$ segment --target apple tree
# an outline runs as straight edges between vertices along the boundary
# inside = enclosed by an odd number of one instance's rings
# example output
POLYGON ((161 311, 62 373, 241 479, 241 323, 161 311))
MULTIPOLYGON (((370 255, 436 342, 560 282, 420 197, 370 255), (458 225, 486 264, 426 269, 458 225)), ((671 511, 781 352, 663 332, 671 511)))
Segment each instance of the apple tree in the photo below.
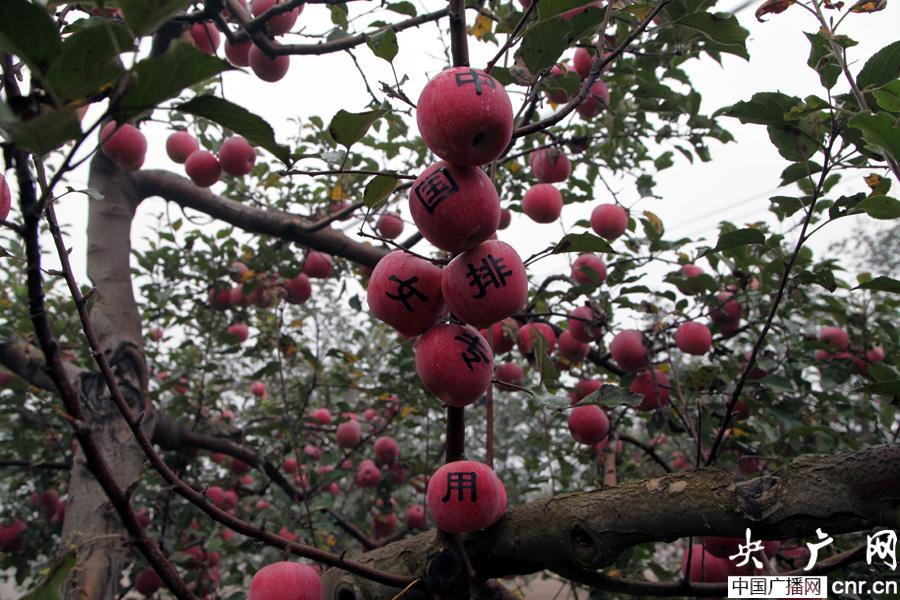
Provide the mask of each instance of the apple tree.
POLYGON ((898 308, 895 259, 858 269, 842 252, 813 253, 809 238, 845 219, 897 219, 900 207, 890 190, 900 175, 900 42, 887 40, 872 56, 858 55, 842 23, 876 18, 886 3, 766 0, 755 7, 757 19, 778 19, 783 11, 808 12, 808 62, 822 85, 800 98, 769 90, 709 113, 688 70, 696 61, 749 60, 746 29, 708 0, 608 3, 574 0, 407 2, 231 0, 4 0, 0 2, 2 289, 0 293, 0 568, 29 598, 116 598, 131 593, 182 598, 513 598, 528 579, 551 579, 605 596, 723 596, 728 574, 806 573, 807 540, 822 528, 836 539, 811 572, 866 578, 864 534, 896 526, 900 492, 898 308), (768 214, 749 224, 722 223, 704 238, 675 237, 648 207, 660 171, 710 159, 737 122, 764 128, 784 168, 768 214), (275 83, 327 55, 344 56, 342 77, 359 81, 364 97, 331 94, 329 114, 300 114, 278 132, 257 112, 286 89, 275 83), (755 570, 728 561, 748 530, 765 543, 755 570), (224 83, 241 68, 260 104, 238 103, 224 83), (61 215, 76 197, 87 198, 87 229, 68 227, 61 215), (523 230, 539 225, 557 231, 551 244, 535 250, 523 230), (398 66, 404 56, 416 57, 421 86, 398 66), (374 82, 368 60, 390 68, 392 80, 374 82), (420 48, 423 34, 445 50, 439 58, 420 48))

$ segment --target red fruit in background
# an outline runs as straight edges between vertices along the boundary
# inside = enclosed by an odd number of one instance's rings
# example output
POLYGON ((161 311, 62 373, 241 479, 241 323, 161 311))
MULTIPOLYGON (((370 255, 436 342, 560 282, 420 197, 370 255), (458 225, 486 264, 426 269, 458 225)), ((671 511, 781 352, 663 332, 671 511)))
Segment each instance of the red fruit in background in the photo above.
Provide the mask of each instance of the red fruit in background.
POLYGON ((394 512, 387 514, 378 514, 373 517, 373 530, 376 538, 383 538, 389 536, 396 530, 397 520, 397 516, 394 512))
POLYGON ((551 223, 559 219, 563 205, 563 201, 561 193, 552 185, 547 183, 541 183, 533 186, 526 192, 523 198, 522 203, 523 212, 533 220, 538 223, 551 223))
POLYGON ((230 470, 234 473, 238 475, 242 475, 247 473, 251 470, 251 466, 241 460, 237 458, 232 458, 230 462, 230 470))
POLYGON ((600 388, 603 384, 602 380, 596 379, 588 379, 584 380, 580 380, 574 387, 571 397, 574 404, 586 397, 600 388))
POLYGON ((224 141, 219 151, 219 160, 222 170, 231 175, 236 176, 243 176, 251 172, 255 164, 256 158, 256 151, 242 136, 234 135, 224 141))
POLYGON ((366 488, 371 487, 376 487, 381 480, 381 471, 372 460, 367 459, 360 462, 355 477, 355 482, 357 486, 366 488))
POLYGON ((322 454, 322 450, 320 447, 313 445, 309 444, 305 445, 303 451, 305 456, 307 456, 314 460, 319 460, 322 454))
POLYGON ((102 128, 99 136, 101 148, 108 157, 115 162, 118 167, 124 170, 134 170, 143 165, 147 149, 147 142, 143 133, 133 125, 127 123, 117 128, 115 122, 110 121, 102 128))
POLYGON ((139 593, 145 596, 149 596, 153 594, 161 588, 163 583, 156 571, 151 568, 147 568, 139 571, 134 580, 134 589, 139 593))
POLYGON ((573 363, 579 363, 586 357, 590 350, 589 344, 576 340, 569 331, 564 331, 558 338, 559 354, 573 363))
POLYGON ((819 341, 823 342, 829 346, 831 350, 843 351, 847 350, 850 344, 850 338, 846 331, 838 327, 826 326, 821 329, 818 336, 819 341))
POLYGON ((385 213, 380 216, 376 224, 376 228, 380 236, 387 239, 394 239, 401 235, 404 228, 404 224, 400 215, 395 213, 385 213))
MULTIPOLYGON (((524 382, 525 376, 524 370, 518 364, 511 362, 506 362, 499 365, 496 370, 496 378, 499 382, 517 385, 520 385, 524 382)), ((512 389, 507 386, 500 385, 501 388, 512 389)))
POLYGON ((424 506, 416 504, 408 508, 405 514, 405 520, 407 528, 412 529, 426 529, 426 518, 424 506))
POLYGON ((524 265, 515 249, 505 242, 491 240, 455 257, 444 270, 442 282, 443 297, 453 314, 465 322, 480 328, 487 327, 520 311, 526 305, 528 283, 524 265))
POLYGON ((376 439, 373 446, 373 450, 375 455, 376 464, 389 464, 395 462, 399 456, 400 452, 399 445, 393 437, 383 436, 376 439))
POLYGON ((348 449, 357 447, 361 440, 361 428, 359 422, 354 419, 342 423, 337 427, 336 436, 336 442, 339 447, 348 449))
POLYGON ((279 536, 289 541, 297 541, 300 537, 286 528, 286 527, 282 526, 278 533, 279 536))
POLYGON ((0 220, 6 220, 10 211, 12 199, 10 189, 5 177, 0 173, 0 220))
POLYGON ((477 331, 469 327, 452 324, 434 326, 422 335, 415 348, 415 361, 417 374, 426 388, 448 406, 463 407, 477 400, 484 394, 491 382, 493 371, 493 354, 486 342, 477 331))
POLYGON ((283 462, 282 466, 282 470, 289 474, 295 474, 298 470, 298 463, 297 459, 292 457, 287 457, 283 462))
POLYGON ((253 395, 257 397, 261 397, 265 396, 266 392, 266 388, 264 383, 260 381, 253 381, 250 386, 250 390, 253 395))
POLYGON ((253 576, 248 593, 248 600, 322 600, 322 587, 319 575, 313 567, 297 563, 285 561, 270 564, 262 568, 253 576))
POLYGON ((465 533, 483 529, 491 525, 502 516, 503 506, 499 481, 492 469, 485 464, 474 461, 465 460, 448 463, 439 468, 430 479, 427 492, 427 503, 433 519, 440 530, 449 533, 465 533))
POLYGON ((221 166, 217 158, 210 152, 203 150, 198 150, 190 155, 185 162, 185 171, 196 186, 203 187, 209 187, 218 181, 221 174, 221 166))
POLYGON ((304 304, 311 296, 312 291, 310 279, 305 273, 301 273, 291 279, 286 279, 283 284, 287 293, 286 301, 293 304, 304 304))
POLYGON ((230 289, 220 289, 210 288, 208 296, 208 301, 212 309, 217 310, 223 310, 227 308, 231 305, 232 294, 230 289))
POLYGON ((160 341, 163 337, 164 333, 163 329, 159 328, 153 328, 148 332, 148 336, 152 341, 156 342, 160 341))
POLYGON ((682 275, 686 278, 692 278, 704 274, 704 270, 700 267, 693 264, 684 264, 681 268, 682 275))
MULTIPOLYGON (((562 104, 568 102, 569 98, 568 93, 563 88, 557 88, 547 91, 547 96, 550 101, 556 104, 562 104)), ((561 79, 565 74, 569 72, 567 65, 563 64, 556 64, 551 69, 548 82, 559 77, 561 79)))
POLYGON ((669 403, 669 379, 665 373, 657 369, 650 371, 644 371, 637 375, 628 389, 637 394, 643 395, 643 400, 636 410, 643 411, 647 411, 656 409, 669 403))
POLYGON ((725 583, 731 571, 731 565, 729 561, 715 556, 706 551, 702 544, 695 544, 690 552, 685 548, 682 561, 682 575, 691 582, 720 583, 725 583), (688 559, 690 555, 690 571, 688 574, 688 559))
POLYGON ((434 324, 443 313, 445 308, 442 292, 442 270, 430 262, 407 253, 401 250, 395 250, 384 257, 377 263, 370 277, 367 293, 367 304, 372 315, 391 326, 404 336, 411 337, 421 334, 434 324))
POLYGON ((732 323, 736 323, 740 321, 742 310, 741 304, 736 300, 732 299, 733 292, 724 291, 717 294, 714 306, 710 313, 710 317, 713 322, 721 326, 732 323))
POLYGON ((482 71, 464 67, 455 67, 443 71, 428 82, 420 95, 417 105, 416 118, 420 134, 428 148, 441 158, 455 165, 474 166, 486 164, 499 157, 511 140, 514 127, 512 105, 504 87, 492 77, 482 71))
POLYGON ((311 415, 313 419, 314 419, 323 425, 327 425, 331 423, 332 419, 331 413, 328 409, 324 408, 320 408, 313 411, 311 415))
POLYGON ((219 486, 210 486, 207 490, 206 494, 209 499, 214 505, 223 510, 227 510, 227 505, 225 495, 225 490, 219 486))
POLYGON ((49 521, 53 517, 57 510, 60 501, 58 491, 50 489, 42 491, 36 491, 31 494, 30 501, 30 505, 37 510, 44 519, 49 521))
POLYGON ((879 346, 869 350, 866 353, 866 360, 871 363, 876 363, 881 362, 886 358, 886 353, 883 347, 879 346))
POLYGON ((487 340, 495 355, 508 352, 515 346, 519 325, 514 319, 508 318, 493 324, 489 328, 480 330, 481 335, 487 340), (489 337, 488 333, 489 329, 491 333, 489 337))
POLYGON ((610 102, 609 90, 605 83, 601 81, 596 81, 591 87, 588 94, 582 103, 577 106, 576 110, 580 117, 585 120, 589 120, 600 114, 604 108, 608 107, 610 102))
POLYGON ((738 460, 738 468, 742 473, 750 475, 761 471, 766 461, 755 456, 745 455, 738 460))
POLYGON ((580 47, 576 49, 572 61, 574 69, 582 79, 587 78, 593 65, 594 55, 589 49, 580 47))
POLYGON ((14 520, 0 527, 0 550, 11 553, 20 551, 26 546, 26 539, 23 534, 27 529, 27 525, 20 519, 14 519, 14 520))
POLYGON ((648 350, 645 344, 645 339, 642 333, 636 330, 623 330, 615 336, 610 345, 610 350, 613 360, 622 368, 627 371, 634 371, 649 364, 648 350))
POLYGON ((195 138, 185 131, 176 131, 169 135, 166 142, 166 150, 170 159, 179 164, 183 164, 191 154, 199 150, 199 145, 195 138))
POLYGON ((276 82, 282 79, 286 74, 290 66, 290 55, 281 55, 277 56, 273 59, 268 57, 261 49, 253 44, 248 51, 248 61, 249 65, 258 78, 267 82, 276 82))
MULTIPOLYGON (((273 17, 267 21, 267 26, 269 33, 276 36, 286 34, 293 28, 305 5, 301 4, 295 8, 273 17)), ((257 17, 261 15, 276 4, 283 4, 282 0, 253 0, 251 7, 253 16, 257 17)))
POLYGON ((570 311, 568 322, 568 330, 572 335, 574 339, 584 343, 589 343, 602 337, 604 328, 600 325, 593 325, 590 323, 596 319, 592 309, 588 306, 580 306, 570 311))
POLYGON ((708 353, 712 344, 712 335, 708 327, 700 323, 689 321, 680 325, 677 329, 674 337, 677 347, 684 353, 701 356, 708 353))
POLYGON ((452 252, 467 250, 490 238, 496 232, 500 218, 499 198, 495 186, 484 171, 477 167, 461 166, 441 161, 431 165, 420 174, 412 185, 409 197, 409 207, 412 218, 420 232, 428 241, 438 248, 452 252))
POLYGON ((545 183, 556 183, 564 181, 570 176, 572 168, 570 161, 563 151, 558 148, 543 148, 531 153, 529 161, 532 171, 536 178, 545 183))
POLYGON ((599 205, 593 209, 590 219, 591 227, 596 234, 611 242, 619 237, 626 231, 628 224, 628 213, 624 208, 618 205, 608 203, 599 205))
POLYGON ((500 214, 500 218, 498 226, 498 230, 502 230, 507 228, 511 222, 511 212, 507 209, 501 208, 500 214))
POLYGON ((235 323, 226 328, 226 333, 230 336, 234 338, 240 343, 245 342, 249 336, 249 327, 243 323, 235 323))
POLYGON ((581 254, 576 259, 573 264, 571 271, 571 276, 578 284, 601 283, 606 280, 607 272, 605 263, 599 256, 592 254, 581 254))
POLYGON ((532 354, 534 350, 534 345, 539 335, 544 338, 547 355, 552 354, 556 346, 556 336, 552 327, 545 323, 541 323, 529 322, 520 327, 519 332, 518 346, 520 351, 524 356, 528 356, 532 354))
POLYGON ((253 44, 249 40, 242 42, 233 43, 227 40, 226 40, 224 48, 225 56, 232 65, 239 67, 246 67, 250 65, 249 60, 249 50, 253 44))
POLYGON ((190 29, 190 35, 196 46, 202 52, 213 55, 215 54, 220 42, 220 34, 214 23, 210 21, 193 23, 190 29))
POLYGON ((587 445, 595 445, 607 437, 610 425, 607 415, 599 406, 593 405, 577 406, 571 410, 568 419, 568 428, 576 442, 587 445))
POLYGON ((303 265, 303 273, 312 278, 326 278, 330 276, 333 270, 333 261, 331 256, 327 254, 313 250, 309 250, 303 265))
POLYGON ((727 558, 738 553, 739 546, 745 542, 744 538, 736 537, 714 536, 703 536, 702 541, 703 545, 708 553, 720 558, 727 558))

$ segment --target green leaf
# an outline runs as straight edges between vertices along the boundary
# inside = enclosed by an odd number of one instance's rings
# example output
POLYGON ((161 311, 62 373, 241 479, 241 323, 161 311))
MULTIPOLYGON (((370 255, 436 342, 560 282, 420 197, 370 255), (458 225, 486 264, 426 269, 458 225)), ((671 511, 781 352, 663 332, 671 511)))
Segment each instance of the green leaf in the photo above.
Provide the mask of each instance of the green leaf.
POLYGON ((857 77, 857 83, 860 88, 864 89, 881 86, 900 77, 900 41, 895 41, 876 52, 865 64, 857 77))
POLYGON ((863 283, 852 289, 865 289, 879 291, 883 291, 891 293, 900 294, 900 281, 884 276, 879 276, 863 283))
POLYGON ((388 175, 379 174, 372 178, 367 184, 364 191, 363 200, 366 206, 370 208, 376 208, 393 192, 399 180, 395 177, 388 175))
POLYGON ((856 206, 873 218, 887 220, 900 218, 900 201, 891 197, 883 196, 874 196, 866 198, 856 206))
POLYGON ((265 148, 284 163, 288 163, 290 159, 290 149, 286 146, 278 144, 275 139, 273 129, 264 119, 229 101, 212 95, 201 95, 174 107, 177 111, 202 117, 215 122, 227 129, 246 138, 251 144, 265 148))
POLYGON ((605 384, 578 402, 577 406, 591 405, 595 405, 607 408, 614 408, 622 406, 628 406, 635 407, 640 405, 643 400, 643 395, 634 393, 626 388, 620 386, 608 384, 605 384))
POLYGON ((368 46, 376 56, 390 63, 398 53, 398 45, 396 33, 393 29, 388 29, 378 34, 366 36, 366 42, 368 46))
POLYGON ((886 112, 876 114, 857 114, 848 121, 849 126, 860 130, 867 143, 878 148, 883 154, 888 153, 895 159, 900 157, 900 127, 897 126, 896 119, 886 112))
POLYGON ((797 181, 805 179, 810 175, 817 173, 821 171, 821 166, 813 161, 805 161, 791 164, 782 172, 781 177, 782 178, 781 185, 784 186, 797 181))
POLYGON ((363 138, 373 123, 389 112, 383 108, 359 113, 351 113, 341 109, 332 119, 328 128, 329 134, 339 144, 347 148, 363 138))
POLYGON ((45 81, 63 102, 77 100, 97 95, 107 88, 114 88, 125 71, 118 57, 120 53, 132 47, 133 39, 127 29, 108 21, 102 21, 97 24, 83 29, 68 37, 63 44, 61 53, 51 66, 45 81))
POLYGON ((538 15, 540 20, 546 20, 567 11, 587 5, 592 3, 596 0, 541 0, 537 7, 538 15))
POLYGON ((189 0, 119 0, 118 4, 122 9, 126 23, 136 35, 141 36, 152 33, 161 25, 172 17, 184 11, 190 3, 189 0))
POLYGON ((791 216, 804 207, 804 204, 802 200, 796 197, 782 196, 776 196, 770 198, 771 205, 769 210, 772 212, 781 220, 791 216))
POLYGON ((778 92, 761 92, 753 95, 749 101, 738 102, 731 106, 718 111, 727 116, 737 118, 743 123, 749 123, 767 125, 786 125, 785 114, 802 101, 797 97, 791 96, 778 92))
POLYGON ((554 254, 574 252, 601 252, 611 254, 618 254, 612 248, 606 240, 588 232, 584 232, 579 234, 567 234, 557 243, 552 252, 554 254))
POLYGON ((415 6, 412 2, 405 1, 396 2, 387 4, 386 8, 391 11, 401 14, 413 17, 417 16, 417 11, 415 6))
POLYGON ((796 280, 805 284, 817 284, 831 292, 835 291, 837 286, 834 277, 833 273, 830 269, 824 268, 813 271, 805 270, 797 275, 796 280))
POLYGON ((811 45, 810 53, 807 64, 809 66, 819 74, 820 82, 824 88, 831 89, 836 83, 841 73, 841 68, 837 61, 832 53, 830 45, 827 39, 820 33, 809 33, 805 33, 811 45))
POLYGON ((51 564, 45 577, 38 585, 25 595, 21 597, 21 600, 58 600, 62 597, 61 590, 63 585, 68 579, 71 572, 75 567, 76 563, 76 557, 74 552, 70 551, 54 560, 51 564))
POLYGON ((74 109, 61 109, 47 111, 28 121, 22 121, 10 110, 7 104, 0 102, 0 130, 14 143, 33 152, 40 157, 56 149, 66 142, 76 139, 82 135, 79 119, 74 109))
POLYGON ((559 373, 548 353, 548 343, 539 329, 533 330, 534 341, 533 352, 534 354, 535 368, 540 375, 540 382, 548 391, 552 391, 553 384, 559 379, 559 373))
POLYGON ((751 228, 743 228, 721 234, 715 247, 704 252, 701 257, 712 252, 716 252, 737 247, 748 245, 765 243, 765 236, 760 230, 751 228))
POLYGON ((590 5, 585 12, 579 14, 568 21, 560 16, 556 16, 539 22, 527 30, 522 40, 519 51, 526 66, 531 73, 537 73, 555 64, 561 55, 573 42, 594 29, 603 19, 604 11, 590 5))
POLYGON ((855 389, 854 391, 890 396, 895 396, 900 395, 900 379, 896 379, 892 380, 870 383, 864 386, 855 389))
POLYGON ((896 113, 900 113, 900 78, 884 86, 881 90, 877 90, 872 93, 878 103, 879 107, 885 110, 896 113))
POLYGON ((734 15, 726 13, 717 13, 699 12, 683 16, 674 21, 673 25, 699 33, 716 44, 718 50, 738 56, 749 61, 749 55, 746 49, 745 41, 749 34, 747 30, 740 26, 737 19, 734 15))
POLYGON ((61 44, 59 34, 52 19, 45 9, 25 0, 0 0, 0 51, 12 54, 18 57, 34 72, 40 74, 45 73, 60 52, 61 44))

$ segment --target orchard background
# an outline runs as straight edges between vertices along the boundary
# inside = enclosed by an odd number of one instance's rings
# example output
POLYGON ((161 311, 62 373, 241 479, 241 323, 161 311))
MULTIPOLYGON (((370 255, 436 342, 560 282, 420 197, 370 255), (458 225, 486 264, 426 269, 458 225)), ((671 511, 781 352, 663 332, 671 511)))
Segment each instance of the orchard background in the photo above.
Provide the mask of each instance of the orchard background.
MULTIPOLYGON (((49 3, 6 0, 0 4, 4 176, 12 206, 2 231, 5 264, 0 360, 8 372, 0 399, 0 563, 18 597, 112 598, 137 593, 194 597, 246 597, 251 577, 264 565, 288 559, 320 567, 325 598, 521 597, 522 574, 556 581, 561 594, 721 596, 730 566, 719 558, 748 527, 767 544, 764 571, 784 573, 803 568, 807 541, 822 527, 838 540, 817 571, 854 579, 881 575, 864 564, 865 533, 896 526, 900 468, 897 350, 898 204, 890 184, 899 177, 900 43, 892 39, 898 9, 875 2, 823 4, 770 1, 747 8, 682 0, 596 5, 575 0, 540 0, 530 7, 508 3, 312 2, 274 38, 266 30, 300 4, 249 13, 236 0, 49 3), (444 69, 467 62, 505 84, 516 118, 512 144, 484 166, 512 223, 496 233, 527 262, 528 297, 505 324, 485 333, 501 380, 521 366, 524 377, 513 386, 496 383, 465 409, 448 409, 414 377, 419 347, 370 315, 366 292, 372 268, 397 244, 444 267, 450 257, 417 234, 409 212, 409 186, 436 158, 419 136, 414 105, 425 84, 444 69), (443 462, 462 457, 492 464, 508 498, 487 529, 459 535, 437 531, 425 495, 428 479, 443 462), (183 128, 227 165, 223 141, 240 134, 256 148, 251 172, 217 177, 209 192, 191 181, 166 152, 166 137, 183 128), (556 183, 566 206, 539 224, 522 212, 525 192, 538 183, 533 154, 566 154, 573 172, 556 183), (293 55, 281 82, 261 68, 239 70, 201 50, 226 29, 232 43, 252 38, 259 64, 276 54, 293 55), (98 150, 99 131, 111 119, 138 125, 121 149, 98 150), (590 218, 601 203, 628 209, 627 231, 616 236, 590 218), (674 334, 687 320, 710 328, 712 344, 687 344, 674 334), (548 325, 527 356, 515 346, 520 326, 548 325), (605 277, 571 267, 584 252, 605 261, 605 277), (405 223, 394 243, 378 219, 398 212, 405 223), (591 344, 574 343, 569 331, 595 327, 591 344), (557 77, 561 60, 582 71, 557 77), (576 411, 569 393, 584 395, 576 411)), ((314 598, 319 575, 305 568, 301 584, 254 597, 314 598)), ((451 285, 448 302, 469 289, 451 285)))

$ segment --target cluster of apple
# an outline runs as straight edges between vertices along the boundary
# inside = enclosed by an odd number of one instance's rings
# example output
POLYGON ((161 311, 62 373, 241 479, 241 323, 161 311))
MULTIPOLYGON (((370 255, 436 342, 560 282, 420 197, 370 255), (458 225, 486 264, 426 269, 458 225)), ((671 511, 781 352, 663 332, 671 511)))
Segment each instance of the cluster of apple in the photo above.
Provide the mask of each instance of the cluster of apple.
MULTIPOLYGON (((29 504, 37 513, 39 517, 43 519, 52 526, 60 526, 64 520, 66 508, 66 500, 61 500, 56 490, 49 489, 41 491, 33 491, 29 499, 29 504)), ((20 518, 16 518, 0 526, 0 551, 10 553, 19 552, 26 546, 27 538, 28 524, 20 518)))
POLYGON ((869 365, 881 362, 885 359, 886 355, 884 348, 880 346, 869 349, 863 354, 851 354, 851 342, 849 334, 841 328, 833 326, 828 326, 821 328, 817 339, 828 347, 816 350, 814 357, 816 361, 821 362, 836 360, 849 360, 861 375, 868 376, 869 365))
MULTIPOLYGON (((583 120, 591 120, 610 104, 610 93, 607 85, 602 80, 597 80, 591 86, 585 99, 576 107, 576 111, 583 120)), ((566 62, 560 63, 551 68, 549 77, 552 83, 553 78, 560 78, 574 70, 583 80, 589 76, 595 58, 593 49, 578 47, 573 55, 571 68, 566 62)), ((568 102, 570 98, 566 90, 558 85, 547 91, 547 97, 553 104, 560 104, 568 102)))
POLYGON ((209 187, 218 181, 223 171, 233 176, 241 177, 251 172, 256 162, 256 151, 242 136, 236 135, 231 136, 222 143, 217 156, 211 152, 200 149, 198 142, 187 131, 175 131, 167 138, 166 149, 169 158, 175 162, 184 165, 186 173, 198 187, 209 187))

